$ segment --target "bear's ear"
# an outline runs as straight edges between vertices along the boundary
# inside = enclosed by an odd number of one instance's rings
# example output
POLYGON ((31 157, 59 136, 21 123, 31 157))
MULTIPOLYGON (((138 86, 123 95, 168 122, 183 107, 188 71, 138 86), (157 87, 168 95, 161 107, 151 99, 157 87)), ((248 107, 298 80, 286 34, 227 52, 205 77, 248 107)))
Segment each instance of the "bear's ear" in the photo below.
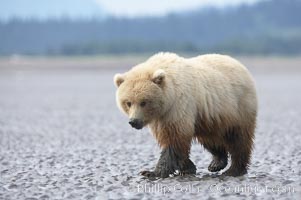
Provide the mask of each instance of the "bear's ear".
POLYGON ((115 74, 114 78, 114 82, 117 88, 118 87, 124 82, 124 75, 117 73, 119 74, 115 74))
POLYGON ((152 81, 157 84, 159 85, 162 84, 165 78, 165 74, 166 74, 164 70, 160 69, 159 69, 155 71, 152 77, 152 81))

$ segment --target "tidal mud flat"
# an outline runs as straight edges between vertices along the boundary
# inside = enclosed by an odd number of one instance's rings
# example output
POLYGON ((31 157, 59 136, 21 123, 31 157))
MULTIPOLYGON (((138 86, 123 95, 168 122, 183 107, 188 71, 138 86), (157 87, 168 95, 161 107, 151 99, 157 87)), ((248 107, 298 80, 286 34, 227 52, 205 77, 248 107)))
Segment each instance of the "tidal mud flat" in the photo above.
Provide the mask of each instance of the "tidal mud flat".
POLYGON ((138 175, 139 171, 154 168, 159 157, 160 150, 149 130, 136 131, 129 126, 126 117, 117 109, 115 101, 115 87, 113 83, 113 75, 117 72, 123 72, 136 63, 141 62, 141 58, 104 59, 95 59, 88 63, 89 59, 71 60, 64 58, 54 60, 46 58, 36 60, 23 58, 13 59, 0 59, 0 199, 129 199, 150 199, 166 197, 173 199, 218 199, 223 198, 244 199, 248 197, 255 199, 300 199, 301 192, 301 58, 249 58, 245 57, 240 59, 250 70, 255 78, 259 102, 259 112, 254 151, 248 175, 236 178, 229 177, 223 178, 206 170, 212 157, 198 144, 192 144, 191 159, 197 166, 197 175, 154 180, 145 179, 138 175))

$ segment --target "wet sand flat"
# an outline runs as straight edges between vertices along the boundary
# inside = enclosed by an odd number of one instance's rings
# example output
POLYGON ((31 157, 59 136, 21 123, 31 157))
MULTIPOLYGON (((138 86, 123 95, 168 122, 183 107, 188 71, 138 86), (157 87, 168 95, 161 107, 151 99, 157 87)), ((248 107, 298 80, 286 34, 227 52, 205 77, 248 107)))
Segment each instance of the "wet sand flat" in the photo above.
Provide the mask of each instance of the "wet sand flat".
POLYGON ((135 57, 125 58, 86 58, 82 59, 66 58, 55 59, 38 58, 0 58, 0 199, 156 199, 164 197, 174 199, 243 199, 255 199, 301 199, 301 58, 271 58, 243 57, 239 58, 250 70, 255 78, 259 101, 259 112, 254 151, 248 175, 236 178, 229 177, 221 178, 216 174, 209 173, 207 169, 211 159, 211 155, 198 144, 192 144, 191 158, 197 167, 197 175, 154 180, 145 179, 138 175, 139 171, 154 168, 159 157, 160 149, 147 128, 140 131, 134 130, 128 125, 127 118, 117 109, 115 101, 115 87, 113 83, 113 75, 117 72, 122 72, 144 59, 135 57))

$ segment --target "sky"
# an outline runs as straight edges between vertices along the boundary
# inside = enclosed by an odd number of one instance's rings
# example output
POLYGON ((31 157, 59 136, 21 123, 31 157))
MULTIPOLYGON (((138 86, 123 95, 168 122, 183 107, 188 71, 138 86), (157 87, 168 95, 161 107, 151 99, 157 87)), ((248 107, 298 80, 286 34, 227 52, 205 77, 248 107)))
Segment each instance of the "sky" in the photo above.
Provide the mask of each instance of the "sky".
POLYGON ((243 3, 249 3, 247 4, 254 3, 260 0, 153 0, 149 1, 137 0, 97 0, 95 1, 110 13, 116 16, 128 16, 132 17, 133 16, 158 15, 163 15, 167 14, 171 12, 185 11, 207 6, 211 6, 220 7, 237 5, 243 3))
POLYGON ((41 19, 66 17, 73 18, 81 18, 102 17, 110 15, 121 17, 124 16, 128 17, 147 16, 162 16, 172 12, 179 12, 209 6, 221 7, 237 5, 243 3, 253 3, 260 0, 153 0, 149 1, 137 0, 0 0, 0 20, 7 20, 14 17, 25 18, 37 18, 41 19))

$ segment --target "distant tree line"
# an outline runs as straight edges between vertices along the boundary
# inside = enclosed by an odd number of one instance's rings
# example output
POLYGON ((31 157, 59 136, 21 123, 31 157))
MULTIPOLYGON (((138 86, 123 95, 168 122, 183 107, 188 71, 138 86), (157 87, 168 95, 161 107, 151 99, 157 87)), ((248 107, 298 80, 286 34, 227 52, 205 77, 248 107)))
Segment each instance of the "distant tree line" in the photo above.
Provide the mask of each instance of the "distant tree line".
POLYGON ((20 54, 73 55, 108 54, 139 53, 162 51, 187 52, 216 52, 242 54, 301 54, 301 0, 271 0, 269 1, 261 1, 253 5, 245 5, 224 9, 201 9, 183 13, 174 13, 164 17, 118 18, 111 17, 104 20, 70 20, 66 19, 41 21, 16 19, 8 22, 0 22, 0 55, 20 54))
POLYGON ((63 46, 58 50, 52 49, 48 49, 47 54, 54 55, 62 54, 63 55, 77 55, 110 54, 114 54, 135 53, 140 53, 151 52, 164 51, 187 52, 186 53, 199 51, 197 46, 189 42, 178 42, 170 41, 172 42, 162 41, 155 42, 141 41, 130 41, 122 40, 118 41, 114 40, 115 41, 93 42, 81 44, 67 44, 63 46))

